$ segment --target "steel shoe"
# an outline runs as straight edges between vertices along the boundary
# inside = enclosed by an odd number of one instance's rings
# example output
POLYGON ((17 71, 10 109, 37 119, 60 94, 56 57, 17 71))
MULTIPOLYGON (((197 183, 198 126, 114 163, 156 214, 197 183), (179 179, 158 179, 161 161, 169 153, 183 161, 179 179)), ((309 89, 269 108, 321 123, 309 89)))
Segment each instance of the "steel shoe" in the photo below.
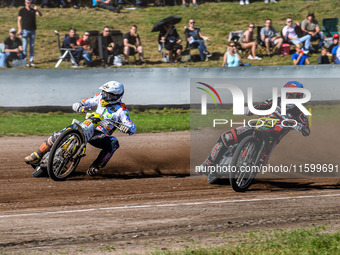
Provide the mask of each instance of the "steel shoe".
POLYGON ((47 177, 48 175, 46 169, 41 168, 40 166, 37 166, 32 174, 32 177, 38 178, 41 177, 47 177))

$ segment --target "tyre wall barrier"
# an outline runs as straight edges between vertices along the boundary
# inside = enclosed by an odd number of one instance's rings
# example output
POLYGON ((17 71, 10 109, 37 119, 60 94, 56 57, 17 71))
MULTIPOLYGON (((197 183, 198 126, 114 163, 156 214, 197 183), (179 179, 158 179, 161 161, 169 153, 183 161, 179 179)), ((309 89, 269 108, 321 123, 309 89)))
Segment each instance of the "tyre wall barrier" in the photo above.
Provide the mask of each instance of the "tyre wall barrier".
POLYGON ((100 92, 99 87, 108 81, 115 80, 122 82, 125 86, 124 102, 129 105, 153 107, 163 105, 176 107, 190 105, 190 81, 195 82, 202 78, 230 80, 245 92, 248 87, 252 87, 254 92, 254 101, 259 102, 271 95, 270 87, 280 87, 290 80, 297 80, 305 84, 312 95, 311 101, 340 101, 340 65, 314 65, 312 66, 267 66, 223 68, 139 68, 77 69, 6 69, 0 70, 0 108, 22 110, 26 108, 32 109, 57 107, 69 109, 73 103, 94 95, 100 92))

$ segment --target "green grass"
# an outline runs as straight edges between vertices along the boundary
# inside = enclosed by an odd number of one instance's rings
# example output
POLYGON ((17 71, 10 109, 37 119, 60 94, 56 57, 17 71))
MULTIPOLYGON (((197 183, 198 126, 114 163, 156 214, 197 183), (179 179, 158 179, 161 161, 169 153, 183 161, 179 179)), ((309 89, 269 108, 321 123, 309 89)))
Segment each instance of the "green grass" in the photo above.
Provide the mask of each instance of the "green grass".
MULTIPOLYGON (((236 121, 243 120, 243 116, 235 118, 232 114, 232 109, 208 109, 208 115, 202 116, 199 109, 190 110, 176 109, 169 109, 165 108, 162 110, 147 110, 142 112, 134 109, 130 110, 130 116, 133 122, 136 124, 138 133, 153 132, 170 132, 204 128, 211 127, 214 119, 224 119, 236 121)), ((40 135, 49 135, 54 131, 62 129, 70 124, 74 118, 80 121, 84 120, 84 114, 55 112, 51 113, 34 113, 10 112, 0 111, 0 136, 17 136, 40 135)), ((340 105, 312 105, 312 124, 316 125, 328 123, 327 125, 339 123, 339 118, 335 118, 338 114, 340 110, 340 105)), ((217 128, 224 129, 230 129, 230 122, 226 125, 218 125, 217 128)), ((247 119, 257 117, 247 117, 247 119)), ((308 110, 310 106, 306 106, 308 110)))
MULTIPOLYGON (((323 18, 338 17, 340 10, 339 1, 329 0, 310 1, 298 0, 294 1, 288 0, 282 0, 275 4, 265 4, 261 1, 251 1, 251 5, 240 6, 239 1, 214 3, 209 2, 195 8, 184 8, 180 6, 170 6, 159 8, 150 7, 140 10, 124 10, 119 15, 102 9, 82 8, 80 10, 55 8, 51 9, 42 9, 43 17, 37 18, 38 27, 35 47, 37 68, 53 68, 59 56, 54 30, 58 30, 62 33, 66 33, 71 26, 78 29, 80 36, 86 30, 97 30, 102 31, 103 26, 108 25, 116 30, 120 30, 124 33, 128 32, 132 24, 137 24, 139 33, 145 49, 145 53, 148 63, 142 67, 167 67, 171 66, 182 67, 212 67, 221 66, 222 58, 226 48, 229 32, 237 30, 246 30, 249 22, 253 22, 259 26, 263 26, 266 18, 272 18, 274 27, 279 31, 285 24, 285 19, 289 16, 300 22, 304 19, 309 11, 314 12, 320 24, 323 18), (184 38, 184 27, 191 17, 196 19, 197 24, 201 25, 202 34, 213 37, 208 44, 209 50, 215 54, 209 62, 181 63, 174 65, 162 63, 160 54, 157 49, 157 42, 158 33, 151 33, 153 24, 169 15, 176 15, 183 18, 177 26, 180 35, 184 38)), ((8 34, 8 30, 12 27, 17 27, 17 15, 20 8, 2 8, 0 14, 0 33, 2 42, 8 34)), ((249 62, 253 65, 292 65, 291 56, 276 56, 272 58, 266 58, 261 61, 243 60, 249 62)), ((318 54, 311 54, 310 59, 311 64, 316 64, 318 54)), ((63 63, 60 67, 68 67, 63 63)), ((134 67, 130 65, 126 67, 134 67)))
MULTIPOLYGON (((73 118, 83 121, 85 116, 82 114, 72 114, 59 112, 46 114, 40 113, 31 113, 9 112, 0 112, 0 136, 16 136, 39 135, 48 135, 57 130, 60 130, 71 124, 73 118)), ((161 110, 151 110, 143 112, 133 111, 130 112, 130 116, 133 122, 136 124, 138 133, 151 132, 160 132, 189 130, 190 126, 189 115, 189 111, 180 109, 165 109, 161 110)))
MULTIPOLYGON (((292 254, 325 255, 329 254, 330 255, 340 254, 340 232, 327 233, 324 227, 314 227, 316 228, 304 229, 300 229, 289 231, 285 230, 277 231, 262 231, 258 233, 251 232, 248 234, 241 237, 233 237, 229 235, 225 235, 227 240, 224 246, 207 248, 196 247, 178 251, 156 251, 151 254, 155 255, 177 255, 181 254, 200 255, 209 255, 230 254, 234 255, 238 254, 247 255, 253 255, 257 254, 266 255, 288 255, 292 254)), ((223 233, 219 236, 223 239, 223 233)))

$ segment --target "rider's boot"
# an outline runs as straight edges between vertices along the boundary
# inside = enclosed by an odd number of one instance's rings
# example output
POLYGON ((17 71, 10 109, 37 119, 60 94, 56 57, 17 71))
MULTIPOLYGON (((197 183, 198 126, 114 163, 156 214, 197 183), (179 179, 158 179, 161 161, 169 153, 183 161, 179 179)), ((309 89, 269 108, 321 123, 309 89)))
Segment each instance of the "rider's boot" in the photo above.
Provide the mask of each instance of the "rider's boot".
POLYGON ((94 176, 98 175, 99 171, 99 167, 96 166, 92 164, 89 168, 86 173, 90 176, 94 176))
POLYGON ((31 153, 28 157, 27 155, 24 160, 27 164, 31 164, 29 165, 40 163, 38 162, 42 159, 41 158, 38 154, 37 152, 35 152, 31 153))

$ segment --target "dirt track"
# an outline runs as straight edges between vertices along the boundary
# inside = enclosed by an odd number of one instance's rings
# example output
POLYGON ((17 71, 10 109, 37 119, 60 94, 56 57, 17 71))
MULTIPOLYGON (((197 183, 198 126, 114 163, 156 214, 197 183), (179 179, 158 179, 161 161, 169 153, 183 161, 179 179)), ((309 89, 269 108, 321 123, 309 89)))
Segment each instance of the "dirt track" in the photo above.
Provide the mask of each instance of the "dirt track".
MULTIPOLYGON (((204 178, 189 178, 189 132, 160 134, 139 134, 133 137, 119 136, 121 146, 100 177, 92 178, 85 175, 85 171, 99 151, 88 145, 87 156, 82 161, 75 176, 65 182, 58 183, 46 178, 35 179, 31 177, 32 169, 23 163, 23 158, 40 144, 42 137, 13 138, 0 138, 0 252, 17 254, 21 252, 37 254, 61 251, 71 254, 79 253, 98 254, 109 253, 110 247, 115 247, 115 252, 131 252, 136 253, 152 251, 157 247, 161 249, 201 245, 206 246, 221 245, 226 241, 211 233, 217 232, 234 234, 251 230, 286 228, 326 224, 333 228, 340 229, 340 179, 302 180, 259 180, 244 194, 235 193, 226 185, 209 185, 204 178)), ((279 150, 285 150, 289 140, 280 147, 273 161, 278 160, 279 150)))

